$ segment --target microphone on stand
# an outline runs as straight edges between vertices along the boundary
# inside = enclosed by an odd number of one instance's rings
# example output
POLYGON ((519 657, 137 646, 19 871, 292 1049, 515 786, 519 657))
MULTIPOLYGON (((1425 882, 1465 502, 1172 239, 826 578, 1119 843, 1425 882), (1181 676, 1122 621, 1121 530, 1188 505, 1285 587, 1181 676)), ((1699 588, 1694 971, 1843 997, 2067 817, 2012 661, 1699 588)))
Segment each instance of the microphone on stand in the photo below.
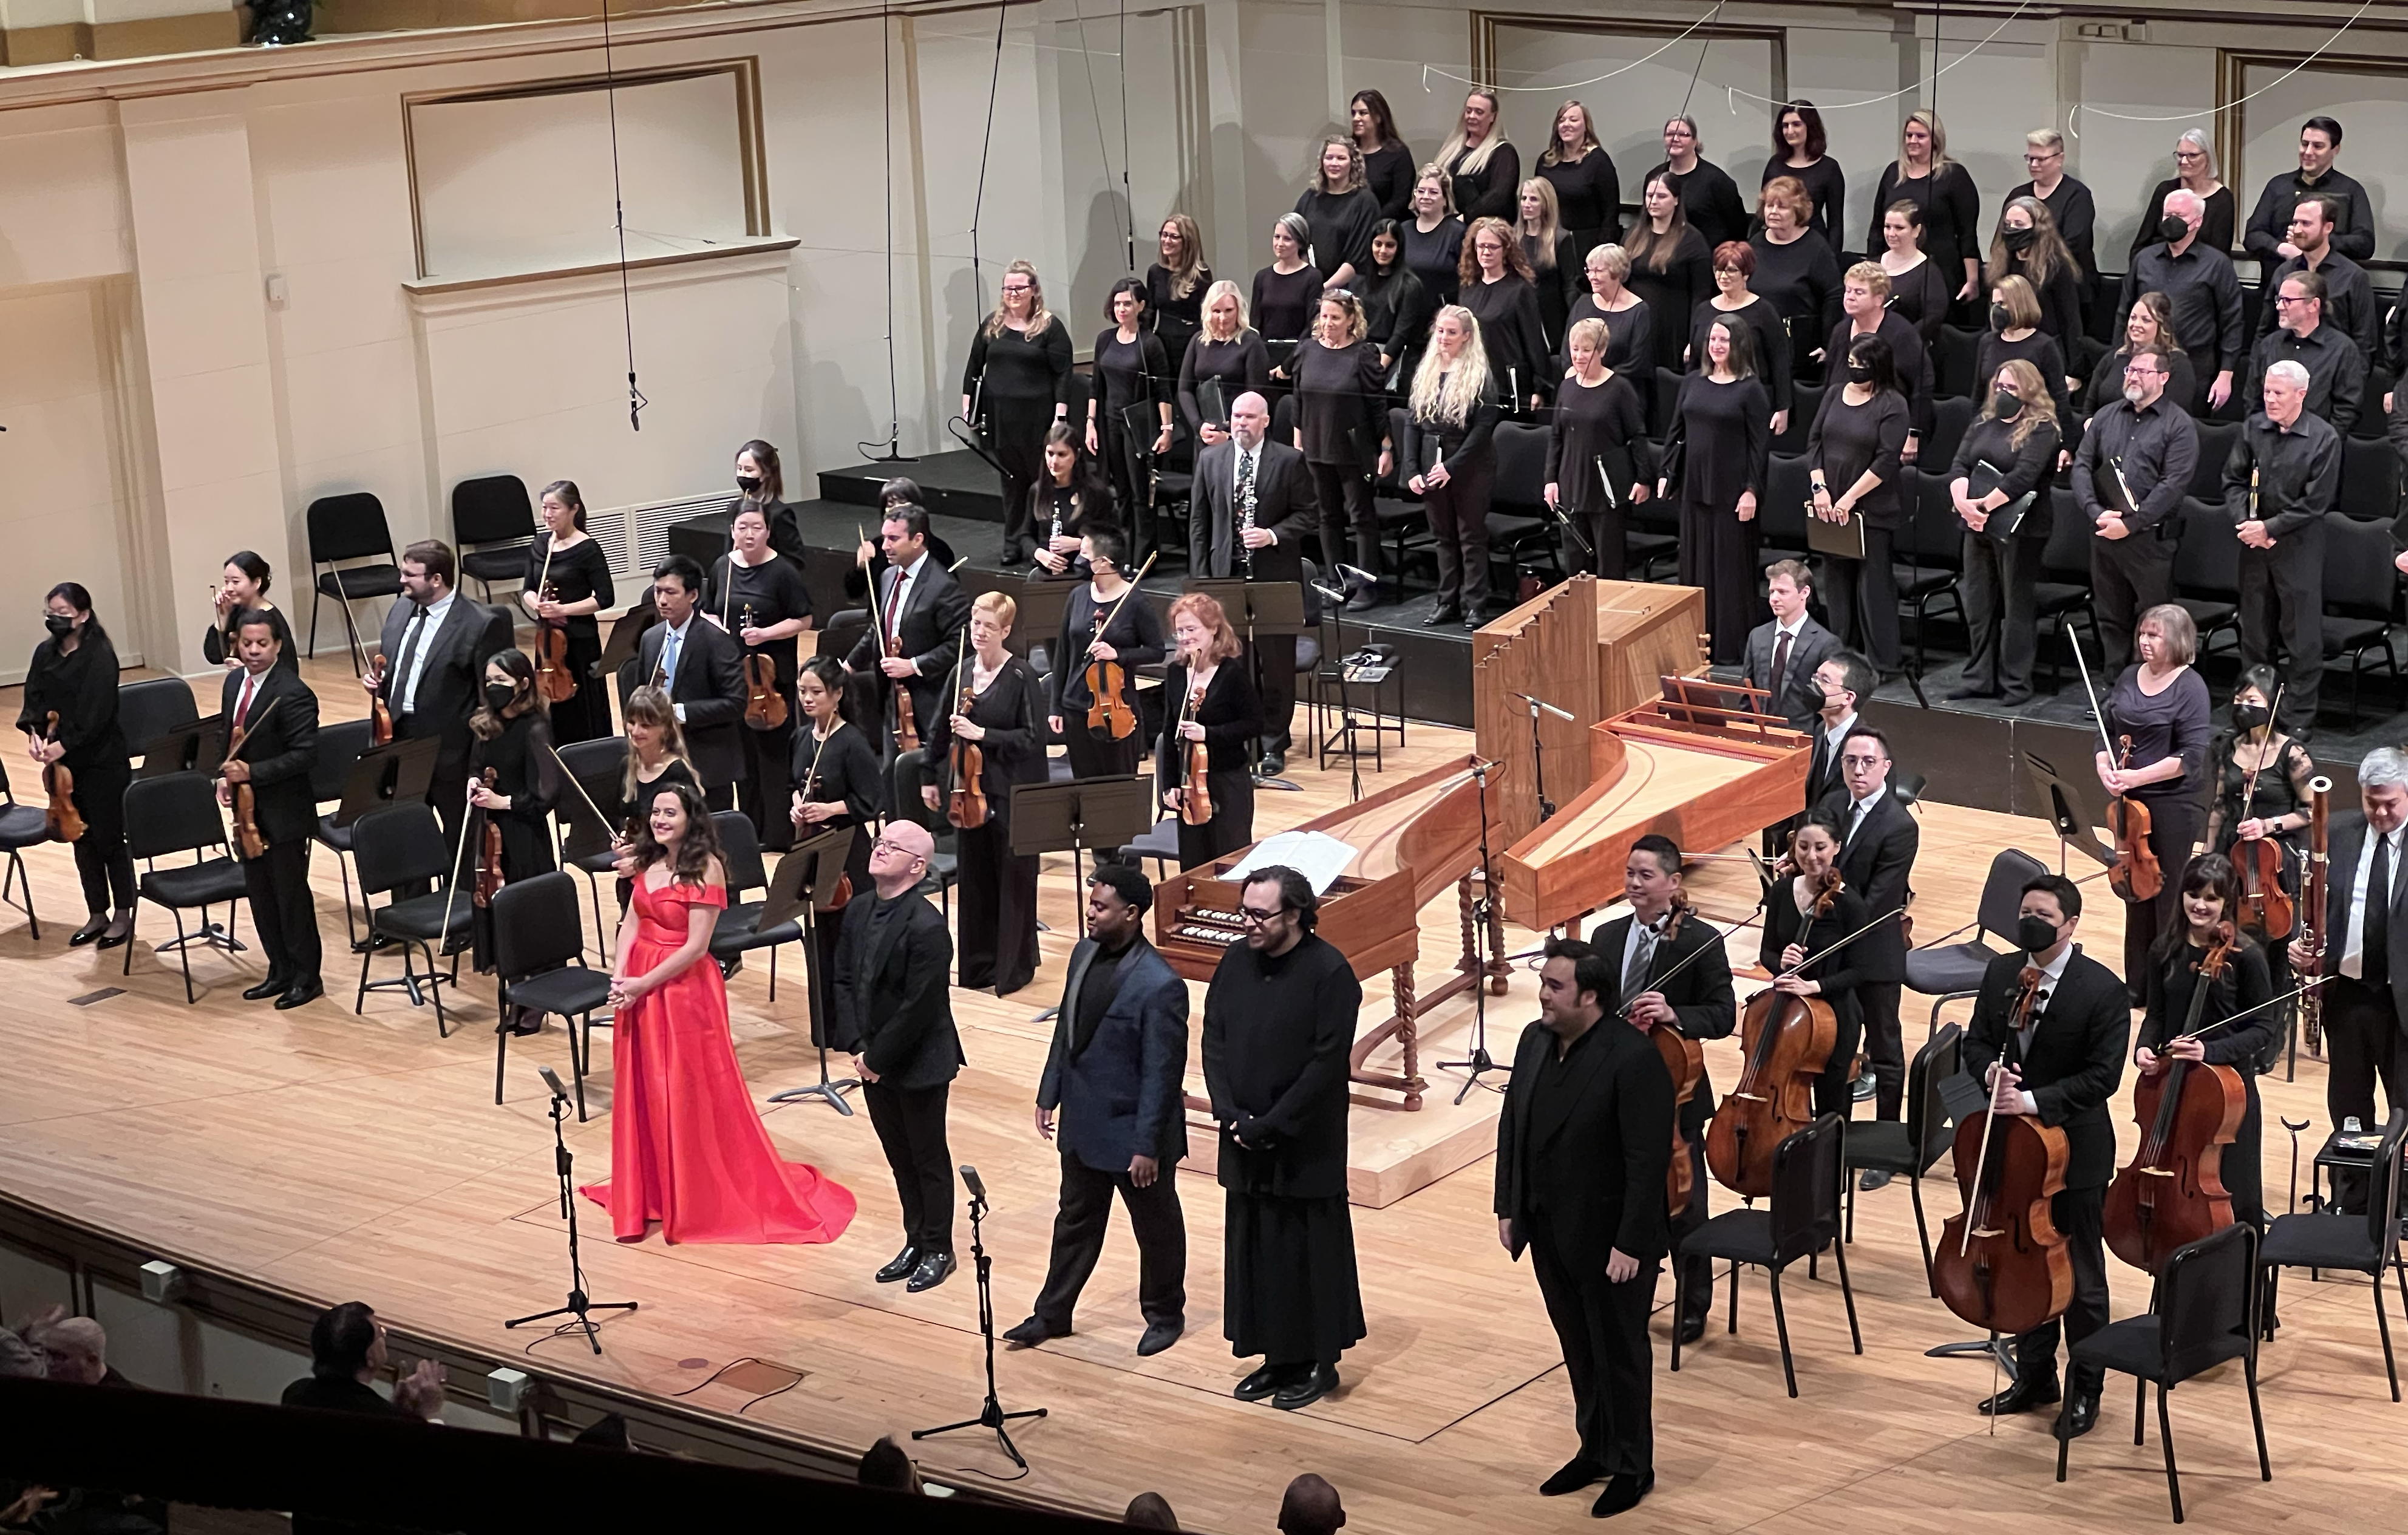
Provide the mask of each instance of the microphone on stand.
POLYGON ((1511 696, 1522 699, 1535 710, 1541 710, 1562 721, 1572 722, 1577 718, 1570 711, 1524 693, 1514 692, 1511 696))

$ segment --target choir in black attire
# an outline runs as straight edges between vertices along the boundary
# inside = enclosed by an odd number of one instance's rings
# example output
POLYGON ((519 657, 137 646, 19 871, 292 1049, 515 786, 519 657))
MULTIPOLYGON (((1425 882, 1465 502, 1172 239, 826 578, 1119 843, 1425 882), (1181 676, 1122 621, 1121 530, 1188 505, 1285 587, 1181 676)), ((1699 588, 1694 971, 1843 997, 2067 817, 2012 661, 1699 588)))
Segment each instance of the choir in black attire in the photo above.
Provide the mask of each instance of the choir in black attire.
POLYGON ((1567 569, 1589 568, 1608 579, 1624 580, 1627 572, 1627 519, 1633 484, 1646 485, 1652 494, 1657 473, 1653 447, 1647 438, 1645 409, 1628 379, 1611 371, 1594 386, 1571 376, 1558 381, 1554 407, 1554 428, 1548 440, 1547 481, 1557 487, 1557 504, 1594 552, 1585 556, 1569 530, 1563 538, 1567 569))
POLYGON ((1760 619, 1763 603, 1758 594, 1762 514, 1741 522, 1737 510, 1741 495, 1753 494, 1760 503, 1767 482, 1771 407, 1761 382, 1749 375, 1720 382, 1703 370, 1684 377, 1664 452, 1664 472, 1680 502, 1679 581, 1705 588, 1712 658, 1717 665, 1738 663, 1747 634, 1760 619))
POLYGON ((1044 433, 1068 401, 1074 352, 1069 334, 1058 316, 1051 316, 1042 332, 1024 332, 1001 322, 1001 308, 976 331, 966 365, 961 393, 973 401, 973 418, 985 421, 991 446, 1000 465, 1001 495, 1005 513, 1004 544, 1006 564, 1018 564, 1028 532, 1024 520, 1028 488, 1042 474, 1041 449, 1044 433))
POLYGON ((952 682, 951 702, 958 704, 961 686, 980 686, 967 710, 949 710, 931 721, 927 738, 928 762, 939 766, 939 811, 949 802, 953 712, 960 712, 985 733, 976 741, 982 757, 982 783, 987 805, 987 820, 977 828, 956 827, 959 985, 1007 997, 1030 983, 1039 963, 1037 897, 1040 858, 1012 854, 1010 837, 1012 785, 1045 782, 1048 771, 1039 717, 1042 684, 1025 660, 1008 654, 982 687, 976 681, 979 660, 973 652, 952 682))
POLYGON ((90 918, 70 939, 73 945, 100 941, 103 947, 118 947, 131 937, 137 878, 125 843, 123 800, 132 778, 131 749, 119 722, 119 656, 92 610, 89 594, 79 583, 65 582, 51 590, 46 622, 52 633, 34 651, 26 675, 18 726, 30 737, 50 737, 46 715, 54 710, 59 716, 54 740, 65 750, 57 760, 74 776, 71 798, 87 828, 72 848, 90 918))
MULTIPOLYGON (((601 657, 603 643, 596 616, 589 613, 566 618, 566 666, 579 689, 571 697, 551 706, 552 729, 561 744, 605 739, 614 734, 606 679, 594 674, 594 664, 601 657)), ((545 558, 554 538, 548 529, 538 531, 529 550, 523 591, 542 597, 539 586, 548 581, 552 599, 568 605, 593 598, 604 609, 614 605, 615 594, 609 558, 597 541, 588 535, 551 557, 548 573, 545 558)))
POLYGON ((763 849, 781 853, 793 844, 788 801, 792 782, 788 775, 798 712, 795 695, 800 635, 766 640, 756 647, 743 639, 746 628, 764 629, 797 619, 809 622, 813 616, 811 600, 799 565, 771 550, 759 565, 738 564, 732 552, 714 563, 705 586, 704 613, 719 621, 746 653, 770 656, 775 669, 775 692, 788 706, 784 724, 763 731, 745 722, 740 730, 744 758, 739 803, 752 820, 763 849))
POLYGON ((1207 421, 1198 395, 1199 385, 1209 382, 1218 383, 1220 391, 1219 411, 1210 419, 1212 425, 1226 433, 1228 409, 1241 393, 1269 390, 1271 364, 1268 348, 1261 333, 1249 326, 1228 340, 1218 340, 1200 333, 1189 346, 1181 367, 1177 394, 1179 407, 1191 433, 1199 433, 1207 421))
MULTIPOLYGON (((1174 384, 1166 347, 1155 333, 1140 328, 1134 341, 1121 342, 1116 323, 1098 333, 1093 353, 1093 374, 1102 386, 1091 408, 1091 419, 1098 422, 1097 446, 1126 519, 1133 519, 1141 499, 1140 454, 1150 450, 1163 430, 1163 408, 1169 404, 1174 384), (1132 431, 1132 415, 1141 419, 1141 428, 1132 431)), ((1125 280, 1113 289, 1115 299, 1123 290, 1139 294, 1135 281, 1125 280)), ((1032 537, 1041 542, 1045 534, 1031 512, 1032 537)), ((1052 477, 1040 472, 1036 487, 1044 487, 1052 477)))

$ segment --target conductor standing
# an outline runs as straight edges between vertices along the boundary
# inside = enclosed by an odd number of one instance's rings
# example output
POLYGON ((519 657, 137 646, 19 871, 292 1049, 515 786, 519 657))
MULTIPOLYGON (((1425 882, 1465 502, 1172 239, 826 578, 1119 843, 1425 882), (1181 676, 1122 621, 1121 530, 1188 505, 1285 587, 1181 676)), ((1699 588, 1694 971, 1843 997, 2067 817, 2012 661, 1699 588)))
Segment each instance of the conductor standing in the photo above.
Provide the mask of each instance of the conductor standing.
POLYGON ((1550 941, 1539 983, 1541 1019, 1523 1030, 1499 1120, 1496 1204, 1499 1240, 1517 1259, 1526 1250, 1563 1352, 1575 1402, 1580 1446, 1574 1457, 1540 1485, 1542 1496, 1560 1496, 1608 1480, 1591 1513, 1603 1518, 1633 1508, 1653 1485, 1650 1315, 1658 1272, 1669 1244, 1667 1175, 1674 1117, 1674 1088, 1661 1057, 1640 1029, 1602 1024, 1606 1001, 1616 995, 1613 967, 1585 942, 1550 941))

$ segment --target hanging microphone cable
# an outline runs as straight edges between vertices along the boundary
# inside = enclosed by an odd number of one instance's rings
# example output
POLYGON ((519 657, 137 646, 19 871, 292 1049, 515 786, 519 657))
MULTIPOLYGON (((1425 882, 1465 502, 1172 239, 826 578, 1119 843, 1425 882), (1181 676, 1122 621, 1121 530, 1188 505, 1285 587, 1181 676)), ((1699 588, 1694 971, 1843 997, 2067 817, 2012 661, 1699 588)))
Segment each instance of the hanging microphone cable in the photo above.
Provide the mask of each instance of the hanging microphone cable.
MULTIPOLYGON (((1701 73, 1704 60, 1711 47, 1711 34, 1700 43, 1700 50, 1688 88, 1684 93, 1681 114, 1685 117, 1689 111, 1690 102, 1701 73)), ((1718 0, 1715 7, 1707 20, 1707 25, 1711 26, 1719 17, 1724 7, 1724 0, 1718 0)))
POLYGON ((885 341, 889 372, 890 400, 890 436, 883 443, 856 441, 856 446, 869 463, 891 463, 917 461, 899 453, 899 390, 895 340, 895 272, 893 126, 892 9, 881 8, 885 174, 885 273, 886 310, 885 341))
POLYGON ((974 287, 982 308, 985 305, 980 248, 980 228, 982 216, 983 191, 991 156, 993 125, 1003 52, 1008 5, 999 5, 990 91, 972 220, 969 230, 974 287))
POLYGON ((632 328, 632 308, 623 192, 621 180, 621 160, 615 108, 615 75, 608 0, 602 0, 601 12, 602 43, 605 54, 606 93, 613 178, 614 208, 627 366, 628 408, 631 430, 640 432, 640 412, 649 403, 638 388, 632 328))
POLYGON ((1127 104, 1127 78, 1129 59, 1126 38, 1126 0, 1118 0, 1118 36, 1123 155, 1122 173, 1125 214, 1127 227, 1128 272, 1137 276, 1133 194, 1131 179, 1132 165, 1127 104))

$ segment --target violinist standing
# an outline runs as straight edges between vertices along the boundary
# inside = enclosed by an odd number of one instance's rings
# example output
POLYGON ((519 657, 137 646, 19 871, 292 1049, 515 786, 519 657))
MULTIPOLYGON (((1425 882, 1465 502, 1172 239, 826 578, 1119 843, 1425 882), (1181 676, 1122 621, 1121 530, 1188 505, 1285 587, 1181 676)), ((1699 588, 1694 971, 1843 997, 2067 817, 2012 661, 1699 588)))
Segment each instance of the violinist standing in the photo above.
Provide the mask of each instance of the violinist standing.
MULTIPOLYGON (((2278 850, 2280 869, 2272 884, 2296 906, 2304 869, 2304 835, 2310 824, 2315 765, 2303 744, 2278 728, 2272 707, 2280 681, 2271 666, 2244 668, 2231 699, 2232 730, 2219 737, 2211 751, 2213 800, 2202 842, 2207 851, 2226 855, 2238 866, 2261 844, 2278 850)), ((2236 921, 2244 932, 2261 942, 2273 993, 2279 995, 2294 988, 2286 942, 2297 926, 2297 916, 2267 932, 2252 923, 2245 902, 2236 921)))
POLYGON ((2157 1076, 2177 1058, 2227 1067, 2242 1077, 2247 1105, 2233 1141, 2220 1152, 2221 1181, 2230 1197, 2234 1217, 2263 1230, 2268 1221, 2263 1206, 2261 1162, 2262 1114, 2256 1067, 2280 1038, 2280 1011, 2260 1006, 2275 996, 2264 947, 2229 927, 2240 902, 2237 877, 2229 860, 2212 853, 2194 861, 2180 880, 2183 924, 2159 939, 2146 979, 2146 1003, 2132 1060, 2143 1076, 2157 1076), (2209 980, 2200 973, 2207 953, 2229 939, 2233 948, 2219 974, 2209 980), (2186 1033, 2195 988, 2209 987, 2191 1032, 2186 1033), (2252 1009, 2261 1010, 2229 1026, 2225 1021, 2252 1009))
MULTIPOLYGON (((929 724, 952 706, 942 696, 958 638, 969 616, 969 599, 931 548, 928 515, 924 506, 905 505, 888 508, 881 524, 881 543, 888 567, 878 574, 877 626, 863 636, 844 660, 849 671, 871 673, 883 711, 873 740, 888 766, 893 792, 889 804, 902 811, 916 803, 921 760, 900 747, 896 697, 909 696, 915 732, 924 739, 929 724)), ((1016 535, 1007 534, 1007 550, 1017 550, 1016 535)))
POLYGON ((2133 1005, 2139 1007, 2151 953, 2162 932, 2178 924, 2179 878, 2204 826, 2211 705, 2206 686, 2193 668, 2198 633, 2186 610, 2170 602, 2146 610, 2137 624, 2133 641, 2142 659, 2121 674, 2101 706, 2109 739, 2130 738, 2129 767, 2120 767, 2102 752, 2095 754, 2100 780, 2111 795, 2128 796, 2147 808, 2152 821, 2147 842, 2164 874, 2163 887, 2153 900, 2130 902, 2126 914, 2125 968, 2133 1005))
MULTIPOLYGON (((1900 911, 1910 898, 1913 866, 1919 853, 1919 825, 1889 785, 1894 762, 1885 734, 1859 721, 1842 741, 1839 760, 1840 782, 1819 807, 1841 827, 1842 845, 1837 863, 1848 884, 1866 903, 1867 920, 1900 911)), ((1900 1117, 1905 1073, 1899 1016, 1907 946, 1904 923, 1892 916, 1855 944, 1856 994, 1862 1017, 1865 1054, 1875 1080, 1876 1117, 1892 1121, 1900 1117)), ((1886 1184, 1889 1176, 1868 1171, 1858 1187, 1870 1190, 1886 1184)))
MULTIPOLYGON (((1711 924, 1696 919, 1682 887, 1680 849, 1667 837, 1651 833, 1637 839, 1626 864, 1625 893, 1632 912, 1598 929, 1592 943, 1620 979, 1614 992, 1615 1012, 1643 1033, 1663 1026, 1696 1040, 1727 1038, 1738 1026, 1738 1011, 1724 938, 1711 924)), ((1679 1109, 1678 1123, 1693 1163, 1692 1194, 1687 1208, 1670 1221, 1670 1248, 1706 1222, 1709 1180, 1702 1143, 1714 1101, 1710 1077, 1701 1073, 1691 1099, 1679 1109)), ((1694 1257, 1684 1260, 1685 1280, 1677 1286, 1684 1305, 1677 1323, 1683 1343, 1701 1338, 1713 1294, 1711 1260, 1694 1257)))
POLYGON ((565 623, 566 667, 578 689, 569 697, 549 705, 550 724, 559 744, 606 739, 613 733, 607 681, 593 670, 603 651, 596 613, 616 601, 609 557, 586 530, 586 509, 576 482, 562 480, 544 486, 538 503, 544 527, 530 546, 520 606, 540 623, 565 623))
MULTIPOLYGON (((2126 983, 2073 944, 2082 907, 2079 889, 2062 876, 2044 873, 2027 882, 2021 895, 2015 951, 1992 958, 1986 969, 1963 1044, 1963 1066, 1971 1076, 1992 1082, 1991 1112, 2035 1116, 2041 1124, 2064 1130, 2069 1147, 2063 1189, 2051 1199, 2052 1223, 2067 1241, 2073 1280, 2072 1299, 2061 1316, 2014 1339, 2018 1374, 2013 1385, 1979 1405, 1982 1413, 1998 1415, 2022 1413, 2060 1400, 2057 1356, 2061 1332, 2069 1347, 2106 1325, 2110 1313, 2102 1221, 2105 1191, 2115 1171, 2115 1134, 2108 1108, 2120 1082, 2131 1030, 2126 983), (2014 1026, 2024 977, 2037 971, 2037 995, 2024 1029, 2014 1026)), ((2071 1377, 2057 1429, 2069 1438, 2086 1433, 2095 1425, 2103 1375, 2093 1367, 2071 1377)))
POLYGON ((622 671, 623 683, 652 683, 668 696, 711 811, 733 809, 735 785, 744 771, 743 724, 745 699, 739 642, 699 617, 705 580, 700 564, 684 555, 672 555, 655 567, 652 596, 660 620, 643 632, 635 655, 622 671))
POLYGON ((429 538, 405 548, 398 564, 402 595, 386 613, 381 638, 381 660, 361 681, 368 694, 384 701, 393 717, 395 739, 434 739, 439 743, 426 798, 441 823, 449 847, 455 852, 466 823, 466 783, 470 716, 480 705, 485 660, 513 646, 512 625, 506 612, 467 599, 457 591, 457 559, 449 545, 429 538))
MULTIPOLYGON (((815 656, 801 664, 796 691, 803 722, 795 734, 790 816, 797 841, 849 826, 855 831, 845 864, 854 899, 871 890, 870 856, 885 792, 885 777, 869 737, 853 717, 851 694, 842 667, 832 657, 815 656)), ((848 1024, 824 997, 813 1005, 813 1044, 851 1052, 859 1042, 848 1024)), ((841 915, 831 911, 814 924, 823 989, 832 978, 842 929, 841 915)))
POLYGON ((792 845, 789 771, 796 724, 795 692, 799 637, 813 630, 812 603, 798 563, 782 554, 770 544, 767 507, 750 496, 739 502, 730 524, 730 551, 715 563, 705 583, 703 614, 742 645, 744 666, 756 655, 768 657, 774 671, 770 693, 783 705, 784 720, 764 729, 752 722, 751 683, 747 678, 747 713, 740 733, 744 762, 738 798, 765 850, 781 854, 792 845))
POLYGON ((251 1001, 274 997, 278 1010, 296 1009, 322 996, 322 946, 308 878, 310 844, 318 821, 310 781, 318 752, 319 704, 295 669, 284 665, 281 625, 271 613, 253 610, 237 615, 235 654, 240 667, 223 681, 222 709, 230 732, 244 732, 239 751, 231 751, 221 770, 220 802, 232 805, 234 784, 250 784, 253 822, 266 846, 260 856, 244 861, 245 884, 253 921, 268 967, 266 977, 241 995, 251 1001))
POLYGON ((1167 638, 1161 616, 1144 593, 1134 591, 1124 568, 1126 538, 1115 529, 1099 526, 1082 538, 1080 551, 1091 568, 1091 580, 1070 593, 1065 602, 1062 625, 1054 640, 1050 725, 1065 743, 1074 778, 1125 777, 1135 773, 1145 748, 1141 732, 1134 728, 1125 737, 1113 737, 1108 727, 1091 727, 1089 711, 1096 699, 1089 682, 1090 661, 1111 662, 1120 669, 1121 695, 1134 713, 1137 708, 1136 667, 1160 662, 1167 654, 1167 638), (1102 634, 1097 635, 1097 617, 1110 613, 1102 634))
POLYGON ((1579 1447, 1573 1457, 1539 1485, 1542 1496, 1559 1496, 1609 1481, 1592 1512, 1605 1517, 1634 1506, 1653 1485, 1652 1358, 1649 1317, 1668 1240, 1666 1168, 1675 1115, 1673 1083, 1643 1035, 1606 1016, 1618 987, 1612 960, 1578 940, 1550 940, 1540 977, 1540 1020, 1523 1030, 1498 1123, 1496 1198, 1499 1241, 1517 1258, 1526 1250, 1564 1356, 1574 1398, 1579 1447))
POLYGON ((985 801, 982 825, 956 826, 959 985, 1008 996, 1029 983, 1039 961, 1036 907, 1040 859, 1012 853, 1010 827, 1013 785, 1045 782, 1048 773, 1042 737, 1037 729, 1041 683, 1025 662, 1005 651, 1017 606, 1005 593, 987 592, 974 601, 968 628, 969 649, 952 680, 949 711, 929 722, 928 759, 938 781, 922 786, 924 803, 939 817, 947 814, 951 792, 963 786, 953 778, 955 739, 976 747, 982 759, 979 783, 985 801))
POLYGON ((86 827, 73 845, 74 856, 90 916, 69 938, 70 946, 119 947, 131 939, 138 882, 124 839, 123 799, 132 777, 130 749, 119 721, 119 659, 82 584, 71 581, 56 584, 46 596, 44 622, 50 637, 36 648, 27 669, 18 726, 28 736, 28 753, 37 765, 62 764, 74 776, 71 798, 86 827), (48 716, 57 714, 56 734, 50 733, 48 716))
POLYGON ((1190 774, 1192 743, 1205 747, 1211 818, 1202 825, 1178 824, 1181 867, 1188 869, 1244 847, 1253 841, 1254 794, 1248 747, 1262 729, 1261 712, 1240 641, 1216 598, 1193 592, 1177 600, 1170 611, 1176 654, 1165 672, 1165 728, 1158 743, 1157 783, 1164 807, 1178 815, 1190 774))
MULTIPOLYGON (((562 792, 562 775, 554 747, 547 703, 537 685, 535 668, 524 653, 514 649, 497 653, 486 663, 480 704, 470 720, 469 800, 480 817, 497 826, 501 834, 501 872, 504 883, 516 883, 557 868, 550 815, 562 792), (495 775, 492 786, 485 785, 482 775, 489 769, 495 775)), ((493 947, 490 912, 481 909, 475 913, 479 969, 490 968, 493 947)), ((523 1034, 538 1029, 541 1014, 523 1014, 523 1034)), ((480 847, 469 850, 470 861, 483 856, 480 847)))
POLYGON ((1872 940, 1870 933, 1834 955, 1827 951, 1866 925, 1874 914, 1863 896, 1846 885, 1837 865, 1843 834, 1841 822, 1825 811, 1811 813, 1792 835, 1788 861, 1798 871, 1776 884, 1766 904, 1759 961, 1775 975, 1774 989, 1793 996, 1820 998, 1830 1006, 1838 1026, 1827 1066, 1813 1086, 1813 1113, 1849 1117, 1852 1110, 1850 1070, 1864 1032, 1857 993, 1864 947, 1872 940))

